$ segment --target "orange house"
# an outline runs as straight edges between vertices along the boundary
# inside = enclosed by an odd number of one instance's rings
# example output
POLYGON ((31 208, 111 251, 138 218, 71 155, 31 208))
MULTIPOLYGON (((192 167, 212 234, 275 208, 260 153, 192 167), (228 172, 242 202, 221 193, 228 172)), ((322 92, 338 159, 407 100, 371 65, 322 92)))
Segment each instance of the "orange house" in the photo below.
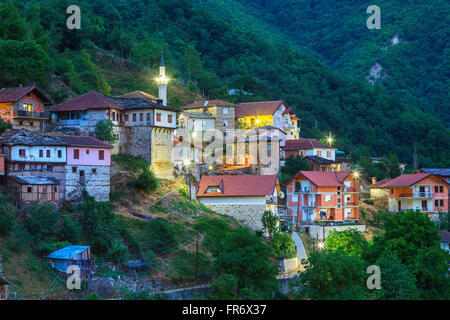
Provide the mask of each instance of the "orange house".
POLYGON ((418 210, 424 213, 431 214, 442 212, 448 212, 448 188, 449 184, 444 180, 437 176, 430 173, 417 173, 415 174, 404 174, 394 179, 391 179, 380 187, 389 189, 389 211, 398 212, 405 210, 418 210))
POLYGON ((25 87, 20 87, 4 88, 0 89, 0 117, 6 122, 11 124, 14 129, 25 129, 35 131, 42 129, 43 123, 49 120, 49 113, 44 111, 44 106, 52 104, 50 102, 45 96, 36 86, 29 86, 25 87))
POLYGON ((327 172, 315 171, 300 171, 286 183, 287 197, 287 208, 288 216, 297 221, 355 221, 359 220, 359 182, 357 178, 353 176, 352 171, 327 172))

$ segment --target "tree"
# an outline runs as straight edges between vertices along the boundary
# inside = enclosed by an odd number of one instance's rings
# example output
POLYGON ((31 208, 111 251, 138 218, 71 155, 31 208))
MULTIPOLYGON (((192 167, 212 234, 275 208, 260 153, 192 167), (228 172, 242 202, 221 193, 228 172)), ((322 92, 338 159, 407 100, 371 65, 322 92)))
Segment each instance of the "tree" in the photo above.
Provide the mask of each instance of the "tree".
POLYGON ((208 298, 212 300, 235 300, 238 298, 237 294, 238 284, 237 280, 233 275, 229 274, 223 274, 211 283, 211 292, 208 298))
POLYGON ((277 275, 277 266, 271 259, 272 251, 268 244, 247 229, 241 228, 230 231, 222 241, 220 250, 217 255, 215 263, 215 267, 218 273, 223 274, 231 274, 238 280, 238 289, 247 288, 249 294, 253 293, 268 298, 272 296, 273 292, 278 290, 278 282, 275 276, 277 275))
POLYGON ((445 251, 438 247, 433 247, 429 248, 421 248, 418 252, 414 263, 412 267, 417 280, 417 286, 421 293, 422 299, 442 299, 446 300, 450 299, 450 278, 447 276, 448 272, 448 262, 450 258, 449 254, 445 251))
POLYGON ((378 299, 396 300, 418 299, 418 294, 417 287, 416 287, 414 274, 409 270, 407 266, 403 265, 398 257, 390 253, 386 252, 374 263, 380 267, 381 277, 381 290, 375 290, 374 293, 378 299))
POLYGON ((365 281, 365 268, 366 264, 363 259, 356 255, 349 255, 342 250, 331 251, 327 250, 324 251, 316 251, 312 253, 308 260, 305 271, 301 273, 299 283, 300 289, 296 292, 295 297, 299 299, 349 299, 353 300, 364 299, 368 296, 364 289, 365 281))
POLYGON ((296 252, 295 245, 290 235, 291 234, 286 233, 276 232, 271 243, 271 246, 274 250, 274 256, 280 259, 288 259, 292 258, 296 256, 296 252))
POLYGON ((36 241, 40 241, 44 237, 52 235, 55 233, 56 227, 60 213, 56 211, 56 209, 52 203, 46 202, 36 202, 31 206, 27 207, 25 211, 25 224, 26 228, 36 241))
POLYGON ((342 250, 350 255, 355 255, 362 256, 368 246, 368 244, 362 233, 352 229, 347 229, 343 231, 337 231, 335 230, 331 231, 325 242, 326 249, 331 251, 342 250))
POLYGON ((101 120, 96 123, 94 133, 100 140, 105 141, 111 144, 113 144, 118 141, 118 135, 114 133, 113 126, 113 122, 110 120, 101 120))
POLYGON ((312 169, 306 160, 301 158, 299 155, 295 155, 295 156, 291 154, 285 161, 285 165, 280 168, 280 184, 284 184, 286 182, 295 175, 299 171, 303 170, 307 171, 312 169))
POLYGON ((275 213, 271 212, 270 210, 266 210, 263 214, 263 215, 261 220, 264 228, 267 232, 269 237, 269 243, 271 243, 274 235, 279 231, 279 220, 275 213))

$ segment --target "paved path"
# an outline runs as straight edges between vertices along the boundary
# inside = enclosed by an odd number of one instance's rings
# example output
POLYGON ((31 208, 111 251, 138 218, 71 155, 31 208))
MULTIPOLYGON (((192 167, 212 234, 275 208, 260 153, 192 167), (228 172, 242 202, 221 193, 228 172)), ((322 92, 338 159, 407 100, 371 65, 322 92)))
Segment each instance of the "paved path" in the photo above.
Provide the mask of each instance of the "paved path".
POLYGON ((296 232, 292 232, 292 239, 297 248, 298 258, 300 264, 303 259, 307 259, 308 258, 306 252, 304 245, 300 237, 296 232))

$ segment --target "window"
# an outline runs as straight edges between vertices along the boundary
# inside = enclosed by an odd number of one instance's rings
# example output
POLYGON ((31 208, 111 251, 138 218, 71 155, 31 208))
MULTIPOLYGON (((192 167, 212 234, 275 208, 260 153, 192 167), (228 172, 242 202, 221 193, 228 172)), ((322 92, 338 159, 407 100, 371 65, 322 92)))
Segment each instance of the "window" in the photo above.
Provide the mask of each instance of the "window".
POLYGON ((444 200, 440 200, 440 207, 443 207, 444 205, 444 200))
POLYGON ((150 113, 146 113, 147 122, 148 121, 150 121, 150 116, 151 118, 150 113))
POLYGON ((30 193, 32 192, 32 187, 27 187, 27 192, 30 193))
POLYGON ((224 115, 228 115, 228 108, 224 107, 223 109, 223 113, 224 115))
POLYGON ((341 208, 341 199, 339 198, 336 200, 338 201, 337 206, 339 208, 341 208))
POLYGON ((327 158, 331 158, 331 151, 327 151, 327 158))
POLYGON ((125 115, 124 118, 125 121, 128 121, 129 119, 129 115, 125 115))
POLYGON ((62 158, 62 151, 60 150, 58 150, 58 158, 62 158))
POLYGON ((46 169, 47 169, 48 172, 52 172, 53 171, 53 167, 48 165, 46 169))
POLYGON ((434 192, 436 193, 440 192, 437 190, 440 188, 438 186, 434 186, 434 192))
POLYGON ((301 183, 297 182, 295 184, 295 192, 299 192, 300 190, 300 184, 301 183))
POLYGON ((77 167, 72 167, 72 173, 77 173, 77 167))
POLYGON ((19 155, 21 158, 25 158, 25 149, 19 149, 19 155))
POLYGON ((97 173, 96 168, 93 168, 92 170, 92 174, 96 174, 97 173))
POLYGON ((104 160, 104 150, 99 150, 99 160, 104 160))
POLYGON ((89 154, 90 152, 90 150, 88 148, 86 151, 86 154, 89 154))
POLYGON ((224 120, 223 122, 225 127, 228 127, 228 120, 224 120))
POLYGON ((394 189, 392 187, 390 190, 391 195, 395 194, 394 193, 394 189))
POLYGON ((44 194, 47 194, 47 188, 45 185, 42 190, 44 194))
POLYGON ((270 151, 272 150, 271 145, 272 144, 268 144, 267 146, 267 150, 270 151))
POLYGON ((116 114, 113 110, 112 115, 113 122, 114 121, 116 121, 116 114))
POLYGON ((161 113, 156 113, 156 121, 161 122, 161 113))
POLYGON ((326 203, 327 202, 331 202, 331 195, 326 195, 325 198, 326 203))
POLYGON ((143 122, 143 113, 140 113, 139 116, 139 117, 140 120, 138 121, 143 122))
POLYGON ((443 193, 443 186, 440 186, 439 188, 439 192, 442 193, 443 193))
POLYGON ((207 188, 206 193, 217 192, 221 192, 220 188, 215 186, 216 187, 209 187, 207 188))
POLYGON ((46 157, 49 158, 51 157, 51 152, 52 151, 48 150, 46 152, 46 157))
POLYGON ((439 205, 439 200, 435 200, 435 207, 438 207, 439 205))
POLYGON ((54 192, 56 193, 58 189, 56 188, 58 187, 54 187, 54 192))
POLYGON ((30 126, 33 127, 34 126, 34 122, 30 122, 30 126))
POLYGON ((317 156, 321 157, 322 154, 321 151, 317 151, 317 156))
POLYGON ((42 158, 43 158, 43 150, 39 150, 39 157, 42 158))
POLYGON ((172 115, 168 115, 168 123, 172 123, 173 119, 173 116, 172 115))
POLYGON ((79 159, 79 149, 74 149, 74 153, 73 158, 75 159, 79 159))
POLYGON ((301 158, 302 157, 306 156, 305 155, 305 151, 300 151, 301 158))
POLYGON ((137 118, 135 113, 133 113, 133 120, 131 121, 136 122, 137 118))
POLYGON ((341 193, 341 187, 337 187, 337 194, 340 195, 341 193))

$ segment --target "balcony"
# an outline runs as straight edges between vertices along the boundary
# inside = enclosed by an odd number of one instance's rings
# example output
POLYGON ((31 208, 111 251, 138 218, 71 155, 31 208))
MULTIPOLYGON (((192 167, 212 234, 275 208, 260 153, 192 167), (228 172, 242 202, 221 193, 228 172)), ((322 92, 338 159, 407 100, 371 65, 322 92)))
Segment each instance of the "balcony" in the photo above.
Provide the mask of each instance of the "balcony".
POLYGON ((289 123, 285 123, 284 126, 285 129, 295 129, 295 126, 294 125, 289 123))
POLYGON ((356 188, 345 188, 344 193, 359 193, 359 190, 356 188))
POLYGON ((88 120, 72 119, 68 119, 70 120, 58 120, 58 124, 64 126, 88 126, 88 120))
POLYGON ((359 205, 355 202, 345 202, 344 205, 344 207, 358 207, 359 205))
POLYGON ((14 118, 34 119, 50 120, 50 113, 48 112, 39 112, 20 110, 13 110, 13 114, 14 118))
POLYGON ((402 193, 397 195, 396 198, 432 198, 432 193, 428 191, 424 191, 426 192, 420 192, 402 193))

